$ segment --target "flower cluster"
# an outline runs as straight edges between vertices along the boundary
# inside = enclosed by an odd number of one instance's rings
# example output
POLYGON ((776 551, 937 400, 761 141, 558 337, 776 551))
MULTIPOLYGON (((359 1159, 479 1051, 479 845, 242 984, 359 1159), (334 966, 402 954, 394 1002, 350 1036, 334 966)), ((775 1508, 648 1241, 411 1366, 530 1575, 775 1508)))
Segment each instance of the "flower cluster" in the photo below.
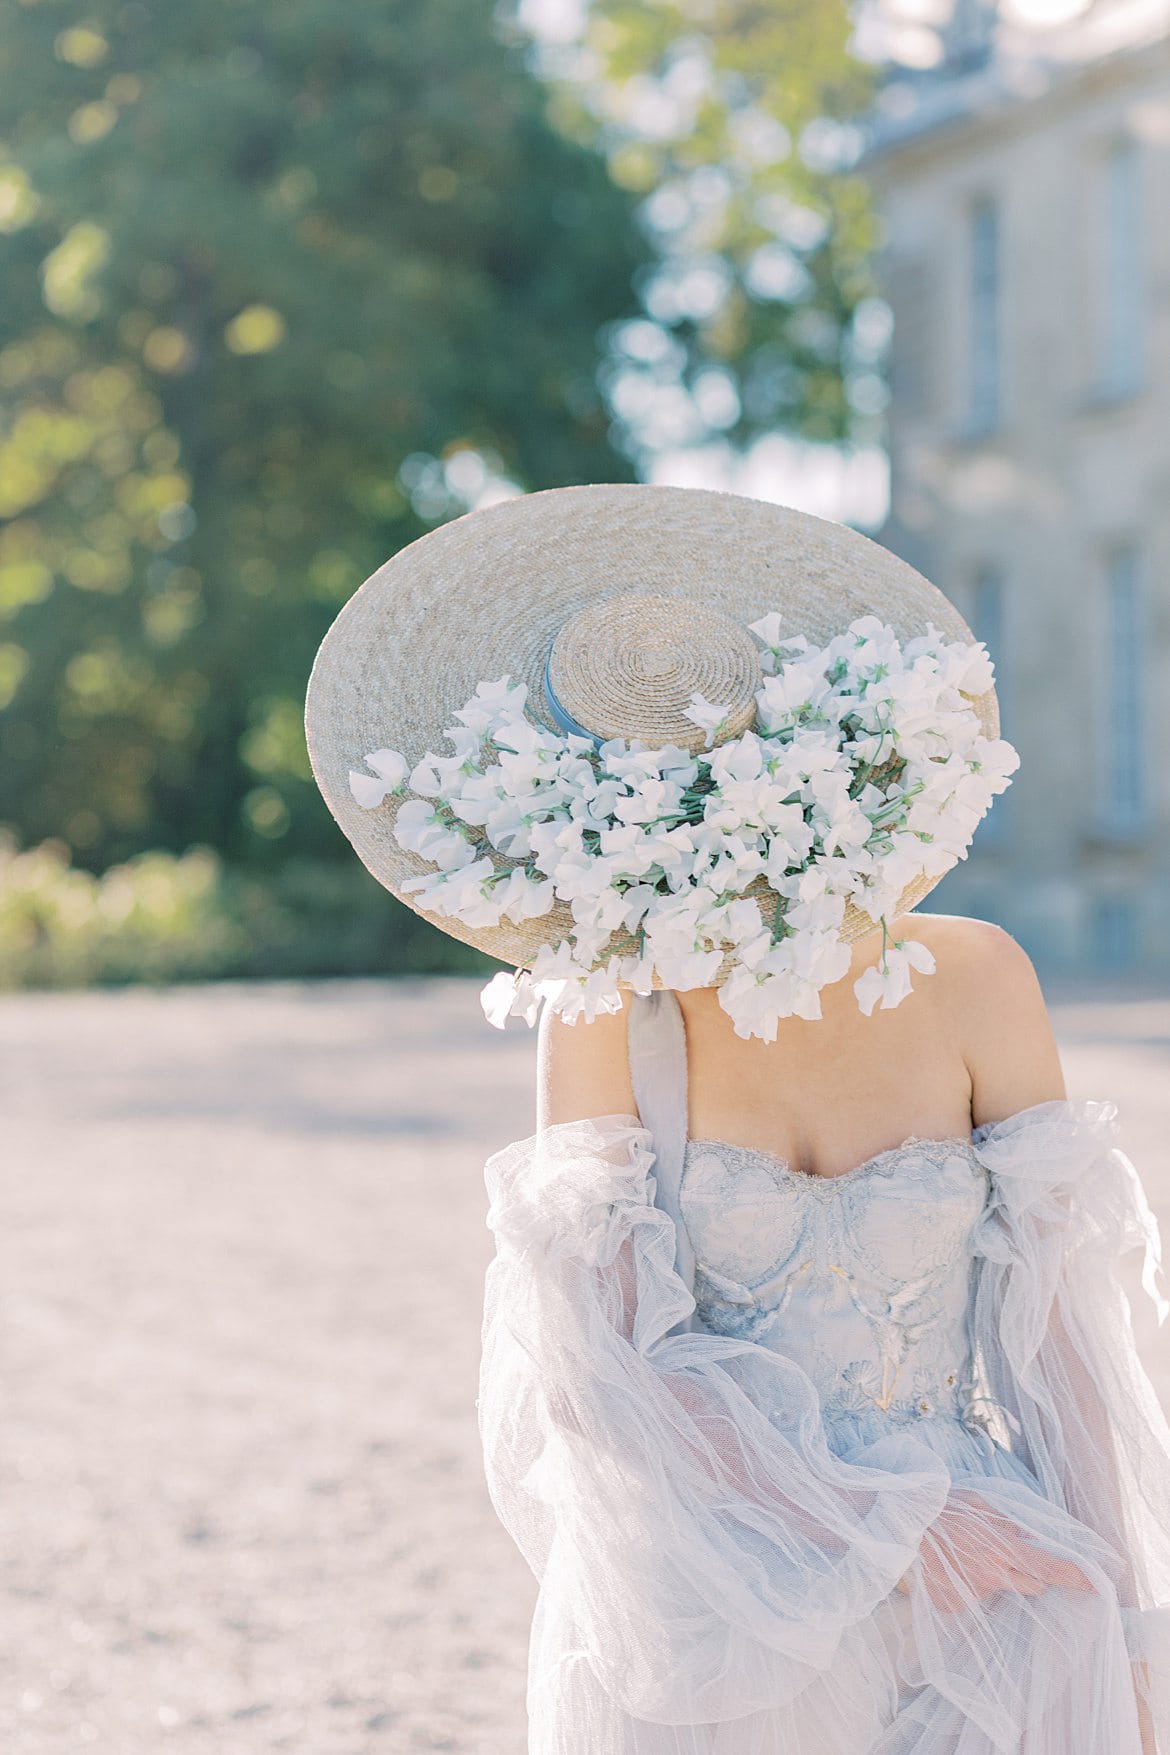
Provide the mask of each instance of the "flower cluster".
POLYGON ((910 970, 932 971, 931 953, 916 940, 889 942, 888 923, 908 882, 924 874, 938 877, 966 854, 974 829, 1019 762, 1009 742, 985 737, 971 699, 993 686, 993 669, 984 645, 947 640, 935 627, 903 644, 877 616, 862 616, 822 648, 782 632, 778 614, 751 624, 763 648, 754 728, 720 743, 726 708, 694 695, 687 714, 707 734, 703 751, 560 734, 525 714, 526 688, 507 677, 481 685, 445 732, 451 754, 427 754, 412 767, 396 751, 376 750, 349 780, 356 801, 369 809, 396 798, 395 839, 434 868, 404 883, 423 909, 479 928, 542 917, 560 903, 571 912, 572 929, 541 948, 528 968, 495 976, 483 993, 485 1014, 498 1026, 511 1014, 533 1023, 544 1000, 569 1021, 620 1008, 622 985, 644 994, 657 985, 679 990, 714 984, 738 1034, 773 1040, 781 1017, 820 1018, 820 989, 848 972, 852 952, 839 933, 850 900, 883 927, 882 958, 853 984, 861 1011, 897 1005, 910 990, 910 970))

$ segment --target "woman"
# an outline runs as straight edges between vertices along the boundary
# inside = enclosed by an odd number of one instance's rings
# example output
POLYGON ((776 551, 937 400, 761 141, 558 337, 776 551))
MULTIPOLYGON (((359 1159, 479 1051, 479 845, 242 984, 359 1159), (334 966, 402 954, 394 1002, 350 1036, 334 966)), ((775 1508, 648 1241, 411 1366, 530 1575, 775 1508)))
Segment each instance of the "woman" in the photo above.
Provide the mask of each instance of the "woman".
POLYGON ((309 746, 324 795, 374 874, 445 927, 522 966, 489 989, 488 1015, 541 1016, 538 1133, 497 1152, 485 1168, 497 1249, 486 1287, 480 1418, 492 1502, 541 1581, 530 1650, 529 1751, 545 1755, 1170 1755, 1170 1432, 1137 1356, 1116 1264, 1125 1249, 1144 1246, 1144 1287, 1157 1301, 1158 1233, 1107 1102, 1069 1103, 1034 971, 1013 939, 987 923, 909 912, 956 858, 1016 758, 1000 739, 989 673, 956 613, 924 579, 857 533, 783 508, 692 490, 606 487, 545 493, 454 522, 399 555, 357 594, 325 641, 309 692, 309 746))

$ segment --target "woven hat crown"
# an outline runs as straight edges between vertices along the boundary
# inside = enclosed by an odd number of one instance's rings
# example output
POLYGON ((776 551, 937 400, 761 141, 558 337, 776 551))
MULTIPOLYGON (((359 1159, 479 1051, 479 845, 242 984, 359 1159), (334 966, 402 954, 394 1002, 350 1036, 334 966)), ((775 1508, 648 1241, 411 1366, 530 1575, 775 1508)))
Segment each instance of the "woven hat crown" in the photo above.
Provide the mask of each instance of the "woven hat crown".
POLYGON ((556 708, 591 734, 640 740, 654 748, 675 745, 694 751, 703 746, 704 734, 684 712, 696 692, 727 707, 727 725, 720 738, 738 736, 751 725, 755 715, 755 694, 763 679, 759 644, 746 628, 705 599, 631 593, 590 603, 573 615, 553 638, 545 675, 545 697, 559 725, 565 723, 556 708))

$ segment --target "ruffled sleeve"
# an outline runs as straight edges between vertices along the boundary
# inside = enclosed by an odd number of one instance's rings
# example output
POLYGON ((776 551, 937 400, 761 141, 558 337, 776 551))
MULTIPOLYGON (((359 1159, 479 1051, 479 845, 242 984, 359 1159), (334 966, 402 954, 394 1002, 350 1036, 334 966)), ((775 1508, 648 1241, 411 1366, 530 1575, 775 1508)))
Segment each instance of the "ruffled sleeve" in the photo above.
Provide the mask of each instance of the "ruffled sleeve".
POLYGON ((669 1214, 654 1204, 652 1135, 630 1115, 551 1126, 495 1154, 485 1169, 497 1249, 486 1280, 479 1412, 487 1481, 495 1509, 542 1583, 530 1657, 532 1685, 568 1651, 583 1655, 610 1698, 633 1716, 666 1724, 704 1724, 786 1704, 838 1656, 851 1637, 866 1641, 865 1622, 914 1560, 924 1533, 948 1499, 949 1475, 938 1455, 908 1432, 890 1432, 844 1461, 828 1449, 815 1385, 794 1361, 754 1344, 685 1325, 695 1303, 676 1265, 676 1232, 669 1214))
POLYGON ((974 1148, 990 1174, 990 1200, 972 1238, 977 1257, 973 1318, 981 1366, 992 1395, 1007 1417, 1001 1440, 1031 1468, 1047 1495, 1104 1538, 1124 1563, 1116 1584, 1131 1658, 1143 1664, 1142 1681, 1166 1689, 1159 1714, 1170 1711, 1170 1677, 1165 1673, 1170 1645, 1170 1428, 1136 1348, 1129 1301, 1117 1268, 1130 1251, 1141 1251, 1141 1285, 1156 1307, 1158 1324, 1167 1316, 1159 1229, 1132 1161, 1119 1149, 1117 1107, 1110 1102, 1053 1100, 976 1130, 974 1148))

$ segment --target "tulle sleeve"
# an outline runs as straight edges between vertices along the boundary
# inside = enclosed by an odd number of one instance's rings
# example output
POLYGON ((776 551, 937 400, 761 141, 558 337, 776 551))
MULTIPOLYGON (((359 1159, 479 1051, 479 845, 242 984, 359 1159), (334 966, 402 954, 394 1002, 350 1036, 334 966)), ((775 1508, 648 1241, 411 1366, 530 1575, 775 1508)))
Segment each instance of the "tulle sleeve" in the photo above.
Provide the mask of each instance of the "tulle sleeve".
POLYGON ((663 1724, 702 1724, 784 1705, 858 1639, 856 1674, 864 1677, 866 1619, 906 1571, 949 1494, 948 1471, 928 1446, 905 1431, 881 1436, 847 1462, 828 1449, 815 1385, 794 1361, 752 1343, 682 1326, 695 1302, 676 1269, 675 1225, 654 1201, 652 1137, 631 1115, 554 1125, 495 1154, 485 1169, 496 1250, 486 1280, 479 1412, 487 1481, 494 1507, 541 1582, 529 1664, 538 1688, 543 1654, 581 1653, 607 1694, 629 1714, 663 1724))
POLYGON ((1053 1100, 975 1131, 976 1153, 990 1171, 991 1199, 972 1239, 978 1257, 972 1318, 983 1370, 1008 1426, 1001 1438, 1037 1476, 1046 1494, 1105 1539, 1125 1563, 1117 1584, 1127 1644, 1145 1688, 1162 1688, 1159 1722, 1170 1722, 1170 1677, 1166 1673, 1170 1622, 1170 1428, 1137 1350, 1119 1264, 1135 1248, 1142 1252, 1142 1284, 1163 1323, 1169 1306, 1163 1293, 1160 1234, 1133 1163, 1117 1146, 1117 1107, 1109 1102, 1053 1100))

